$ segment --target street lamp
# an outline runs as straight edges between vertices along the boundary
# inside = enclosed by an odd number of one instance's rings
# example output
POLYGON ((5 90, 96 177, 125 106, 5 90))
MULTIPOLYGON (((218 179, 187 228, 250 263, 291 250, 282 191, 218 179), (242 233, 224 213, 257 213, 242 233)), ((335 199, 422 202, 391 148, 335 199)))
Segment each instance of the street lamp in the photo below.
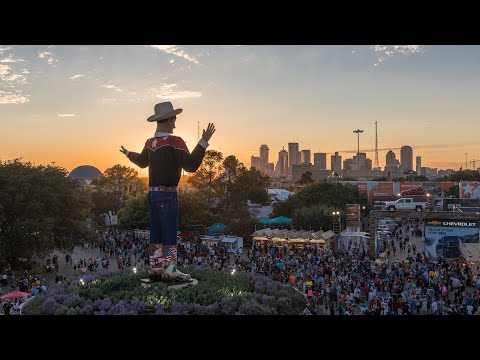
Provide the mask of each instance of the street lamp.
POLYGON ((357 181, 359 181, 360 170, 359 153, 359 137, 360 133, 363 133, 364 131, 360 129, 356 129, 358 130, 354 130, 353 133, 357 133, 358 137, 358 142, 357 159, 357 181))

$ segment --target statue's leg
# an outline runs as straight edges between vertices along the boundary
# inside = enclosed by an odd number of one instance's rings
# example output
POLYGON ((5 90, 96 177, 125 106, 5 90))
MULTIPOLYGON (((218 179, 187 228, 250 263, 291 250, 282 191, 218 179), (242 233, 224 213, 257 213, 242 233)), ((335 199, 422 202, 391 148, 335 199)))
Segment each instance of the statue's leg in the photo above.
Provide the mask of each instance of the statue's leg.
POLYGON ((165 272, 163 275, 167 280, 188 280, 191 278, 189 274, 185 274, 177 269, 177 245, 165 245, 164 251, 165 257, 163 268, 165 272))
POLYGON ((164 273, 163 267, 164 263, 163 246, 163 226, 165 215, 165 207, 164 200, 161 192, 149 192, 147 197, 148 203, 148 208, 150 224, 149 255, 149 267, 148 278, 153 279, 159 277, 164 273))
POLYGON ((150 277, 155 276, 161 275, 164 271, 163 270, 164 260, 165 260, 163 256, 163 244, 152 244, 152 242, 149 246, 149 270, 148 274, 150 277))
POLYGON ((165 272, 164 276, 166 281, 179 280, 189 280, 191 275, 180 272, 177 268, 177 241, 178 219, 178 198, 176 192, 170 192, 171 200, 171 205, 168 212, 167 219, 167 223, 165 227, 164 240, 164 255, 165 259, 163 268, 165 272))

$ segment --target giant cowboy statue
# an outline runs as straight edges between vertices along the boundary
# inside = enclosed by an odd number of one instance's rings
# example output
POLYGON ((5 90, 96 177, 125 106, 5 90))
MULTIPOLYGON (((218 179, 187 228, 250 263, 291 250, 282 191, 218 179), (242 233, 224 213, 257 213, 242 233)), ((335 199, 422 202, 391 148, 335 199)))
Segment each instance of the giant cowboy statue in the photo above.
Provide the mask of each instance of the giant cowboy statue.
POLYGON ((141 154, 129 151, 122 146, 120 151, 131 161, 141 168, 149 167, 149 191, 147 197, 150 226, 149 264, 148 281, 152 282, 161 281, 169 283, 176 283, 191 282, 190 275, 180 272, 177 268, 177 243, 178 207, 177 186, 181 176, 182 169, 188 172, 195 172, 200 166, 208 146, 208 142, 215 131, 214 123, 208 123, 207 130, 203 130, 202 138, 192 152, 190 153, 183 138, 171 135, 175 128, 176 115, 182 112, 182 108, 174 109, 171 102, 163 102, 155 105, 154 110, 155 114, 149 117, 146 121, 158 123, 154 137, 147 140, 141 154))

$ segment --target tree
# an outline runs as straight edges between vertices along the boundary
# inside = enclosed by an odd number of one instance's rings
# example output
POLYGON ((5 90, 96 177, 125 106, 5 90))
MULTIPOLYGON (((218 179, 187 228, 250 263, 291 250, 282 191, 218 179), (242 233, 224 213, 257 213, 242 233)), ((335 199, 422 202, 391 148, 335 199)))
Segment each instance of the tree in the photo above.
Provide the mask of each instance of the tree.
POLYGON ((322 230, 326 231, 332 229, 332 224, 333 220, 332 215, 333 209, 325 206, 317 205, 315 206, 307 207, 305 206, 301 208, 294 210, 292 220, 292 224, 294 228, 313 229, 311 230, 317 231, 322 230))
POLYGON ((301 184, 308 184, 313 183, 312 177, 312 173, 309 171, 306 172, 301 175, 300 181, 299 179, 298 183, 301 184))
POLYGON ((131 197, 123 208, 119 210, 117 214, 120 227, 130 229, 136 229, 134 228, 143 229, 149 227, 149 220, 147 200, 147 194, 142 194, 135 197, 131 197))
POLYGON ((191 191, 187 190, 181 190, 178 192, 179 204, 179 229, 185 230, 189 230, 200 225, 208 226, 216 222, 220 221, 220 217, 212 211, 211 207, 208 206, 207 193, 196 190, 191 191))
POLYGON ((88 228, 87 223, 90 215, 91 201, 79 182, 67 176, 67 170, 54 166, 33 166, 30 162, 25 163, 18 159, 0 163, 0 258, 15 267, 21 258, 29 260, 35 255, 41 258, 46 256, 54 250, 63 250, 68 251, 83 240, 91 240, 93 236, 93 230, 88 228))
POLYGON ((280 203, 274 204, 273 211, 274 216, 280 216, 293 217, 294 210, 300 208, 321 205, 329 208, 333 208, 338 211, 346 209, 346 204, 359 204, 366 207, 368 201, 365 196, 359 195, 357 187, 350 184, 332 183, 325 181, 318 181, 308 185, 285 201, 280 203))
POLYGON ((243 163, 239 162, 237 158, 232 155, 228 155, 223 162, 223 172, 218 181, 220 186, 218 188, 222 190, 223 196, 222 202, 226 212, 228 214, 230 210, 230 205, 238 206, 242 206, 242 201, 246 203, 246 198, 245 194, 238 189, 236 181, 238 177, 241 172, 246 171, 243 163))
POLYGON ((448 176, 442 178, 441 181, 451 181, 455 182, 466 181, 480 181, 480 174, 478 171, 470 170, 462 170, 454 172, 448 176))
POLYGON ((240 173, 236 181, 236 185, 239 191, 245 194, 245 198, 250 200, 253 203, 264 205, 270 205, 270 198, 268 194, 267 189, 270 185, 273 180, 267 175, 255 168, 248 169, 248 170, 244 168, 240 173))
POLYGON ((132 168, 123 166, 117 164, 105 171, 103 176, 92 181, 92 183, 95 187, 91 194, 94 205, 93 211, 97 219, 99 215, 109 212, 110 210, 117 211, 125 205, 130 196, 134 197, 147 192, 148 186, 145 180, 138 177, 138 172, 132 168))
POLYGON ((193 187, 206 193, 207 195, 208 204, 212 204, 212 200, 215 195, 215 186, 219 177, 221 176, 222 171, 222 167, 223 153, 213 150, 207 150, 205 156, 199 169, 193 175, 188 178, 187 182, 191 184, 193 187))

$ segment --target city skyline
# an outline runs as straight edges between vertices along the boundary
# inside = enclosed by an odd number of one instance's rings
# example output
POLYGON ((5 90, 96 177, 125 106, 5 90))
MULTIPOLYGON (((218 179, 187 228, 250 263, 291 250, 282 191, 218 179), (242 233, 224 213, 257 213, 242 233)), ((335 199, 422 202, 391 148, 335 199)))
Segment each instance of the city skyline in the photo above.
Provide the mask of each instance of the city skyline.
POLYGON ((274 46, 182 46, 178 45, 90 46, 81 45, 69 46, 0 46, 0 160, 5 161, 17 158, 43 165, 54 163, 70 171, 81 165, 92 165, 103 171, 116 164, 134 167, 118 150, 121 144, 131 151, 141 152, 146 139, 153 136, 156 127, 145 119, 152 114, 155 103, 168 100, 185 111, 178 117, 174 134, 183 137, 191 151, 196 146, 198 121, 202 131, 210 121, 215 123, 218 131, 209 148, 222 152, 225 156, 234 155, 247 167, 261 144, 267 144, 270 150, 270 162, 276 163, 279 152, 290 143, 299 143, 299 150, 310 150, 312 160, 315 153, 327 153, 327 163, 336 151, 346 160, 357 153, 357 136, 351 132, 358 128, 365 130, 360 136, 360 150, 373 160, 375 145, 375 122, 378 122, 378 140, 380 167, 385 167, 385 155, 391 148, 399 158, 400 148, 406 143, 414 149, 414 157, 422 156, 422 166, 445 169, 465 168, 467 152, 469 169, 473 168, 472 160, 480 157, 480 145, 477 140, 480 124, 477 119, 480 108, 476 96, 480 88, 480 46, 425 46, 421 45, 321 46, 280 45, 274 46))

